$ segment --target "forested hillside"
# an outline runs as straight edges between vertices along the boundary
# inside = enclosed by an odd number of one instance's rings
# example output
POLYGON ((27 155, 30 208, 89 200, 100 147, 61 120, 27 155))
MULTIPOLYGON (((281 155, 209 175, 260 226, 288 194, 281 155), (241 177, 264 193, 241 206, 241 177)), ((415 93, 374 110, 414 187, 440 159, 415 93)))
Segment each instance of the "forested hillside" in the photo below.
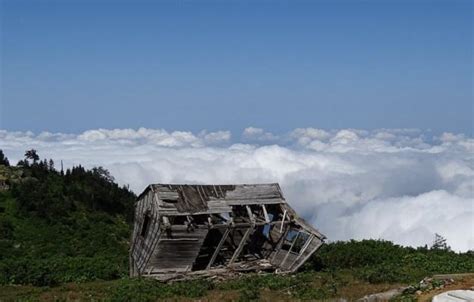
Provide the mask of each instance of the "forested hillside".
POLYGON ((35 150, 30 150, 25 153, 25 158, 15 166, 11 166, 3 154, 0 154, 0 180, 3 184, 3 188, 0 192, 0 283, 30 284, 37 285, 50 285, 72 281, 119 278, 127 275, 128 265, 128 243, 135 195, 127 188, 118 186, 109 172, 100 167, 88 170, 80 165, 64 171, 56 169, 53 160, 41 160, 35 150))
POLYGON ((444 239, 431 247, 413 248, 399 246, 387 241, 371 240, 327 243, 306 263, 301 272, 293 276, 282 276, 249 274, 235 280, 220 282, 204 280, 172 284, 163 284, 149 280, 128 279, 128 252, 135 196, 128 188, 118 186, 108 171, 100 167, 88 170, 79 165, 64 171, 52 160, 41 159, 35 150, 26 151, 24 160, 12 166, 0 149, 0 286, 0 301, 2 291, 10 298, 31 298, 35 300, 49 291, 54 291, 50 300, 69 299, 72 291, 76 298, 150 301, 181 296, 195 298, 204 296, 217 301, 227 296, 246 301, 259 299, 263 297, 270 299, 324 299, 342 296, 356 298, 368 293, 417 282, 424 277, 438 273, 455 273, 474 272, 474 252, 458 253, 452 252, 444 239), (46 290, 43 286, 54 286, 46 290))

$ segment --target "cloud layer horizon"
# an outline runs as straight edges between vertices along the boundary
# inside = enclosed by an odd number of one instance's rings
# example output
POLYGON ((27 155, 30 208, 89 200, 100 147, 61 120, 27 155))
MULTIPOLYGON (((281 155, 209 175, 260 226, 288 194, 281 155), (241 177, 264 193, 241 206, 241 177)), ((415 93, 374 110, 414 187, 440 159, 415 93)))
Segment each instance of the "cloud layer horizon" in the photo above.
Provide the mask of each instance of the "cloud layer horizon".
POLYGON ((326 130, 311 128, 300 128, 284 134, 276 134, 250 126, 237 139, 233 139, 230 131, 200 132, 196 134, 184 131, 169 132, 161 129, 94 129, 78 134, 17 132, 0 130, 0 147, 13 163, 21 159, 26 149, 36 148, 41 158, 52 158, 58 163, 61 159, 67 167, 80 164, 87 167, 102 166, 108 169, 120 184, 129 184, 133 192, 140 193, 149 183, 248 183, 279 182, 290 205, 332 241, 369 238, 390 240, 399 244, 413 246, 432 245, 435 232, 445 237, 452 248, 457 251, 474 250, 474 139, 462 134, 444 133, 438 137, 416 129, 397 129, 361 130, 354 129, 326 130))

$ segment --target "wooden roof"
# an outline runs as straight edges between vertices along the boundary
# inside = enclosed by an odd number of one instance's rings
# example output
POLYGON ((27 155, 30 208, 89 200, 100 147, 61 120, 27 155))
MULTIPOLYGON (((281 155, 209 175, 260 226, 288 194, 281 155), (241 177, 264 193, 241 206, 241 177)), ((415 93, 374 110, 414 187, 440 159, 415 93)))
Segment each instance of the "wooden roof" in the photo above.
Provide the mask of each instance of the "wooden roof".
POLYGON ((140 199, 151 190, 155 194, 155 198, 158 202, 159 210, 170 215, 176 214, 177 215, 188 213, 218 213, 231 211, 231 206, 238 205, 267 204, 277 204, 286 202, 277 183, 269 184, 249 184, 229 185, 165 184, 155 184, 149 185, 139 197, 140 199))

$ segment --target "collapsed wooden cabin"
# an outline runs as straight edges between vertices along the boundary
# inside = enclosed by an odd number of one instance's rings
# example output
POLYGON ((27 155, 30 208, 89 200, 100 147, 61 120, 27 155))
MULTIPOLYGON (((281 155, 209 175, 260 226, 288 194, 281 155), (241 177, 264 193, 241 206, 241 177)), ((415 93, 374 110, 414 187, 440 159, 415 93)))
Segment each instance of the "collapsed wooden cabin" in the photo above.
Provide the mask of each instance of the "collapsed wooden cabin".
POLYGON ((286 202, 278 184, 226 185, 179 185, 153 184, 148 186, 138 198, 135 211, 135 220, 130 253, 130 276, 147 276, 165 280, 181 276, 191 278, 204 275, 223 274, 241 271, 264 270, 282 272, 295 272, 321 245, 326 237, 297 215, 286 202))

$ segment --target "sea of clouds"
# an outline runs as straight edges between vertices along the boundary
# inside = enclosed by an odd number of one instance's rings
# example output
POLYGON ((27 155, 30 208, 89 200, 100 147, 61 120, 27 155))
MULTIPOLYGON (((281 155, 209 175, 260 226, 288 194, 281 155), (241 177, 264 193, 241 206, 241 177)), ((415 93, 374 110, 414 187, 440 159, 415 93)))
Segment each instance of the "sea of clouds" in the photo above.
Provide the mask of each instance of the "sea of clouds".
POLYGON ((279 182, 288 201, 300 214, 314 225, 332 241, 338 240, 370 238, 391 240, 402 245, 419 246, 432 243, 436 232, 447 238, 449 246, 458 251, 474 250, 474 139, 462 134, 445 133, 438 136, 414 129, 345 130, 297 129, 281 135, 250 126, 234 138, 229 131, 192 133, 183 131, 168 132, 160 129, 104 129, 90 130, 80 134, 16 132, 0 130, 0 146, 13 163, 21 159, 26 149, 36 148, 42 158, 54 158, 57 166, 61 159, 66 167, 81 164, 87 167, 102 166, 108 169, 120 184, 127 184, 138 194, 150 183, 244 183, 279 182))

